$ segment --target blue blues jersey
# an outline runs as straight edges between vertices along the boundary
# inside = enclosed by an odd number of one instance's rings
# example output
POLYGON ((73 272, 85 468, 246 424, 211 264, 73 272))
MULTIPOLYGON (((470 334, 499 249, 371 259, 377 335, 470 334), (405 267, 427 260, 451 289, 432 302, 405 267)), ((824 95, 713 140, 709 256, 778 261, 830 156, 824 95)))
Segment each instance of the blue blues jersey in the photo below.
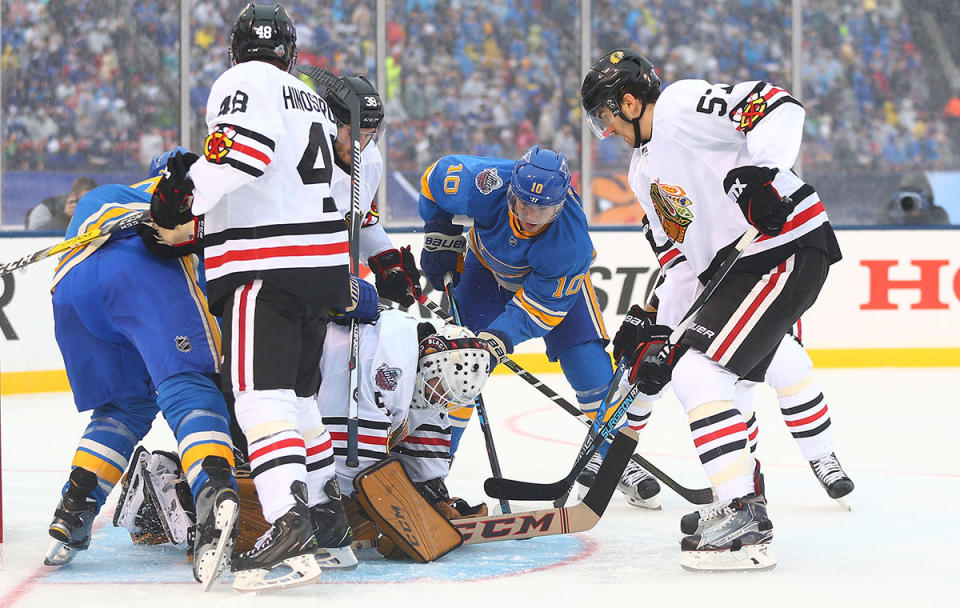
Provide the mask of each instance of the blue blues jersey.
POLYGON ((516 293, 503 312, 488 326, 504 332, 517 344, 527 339, 543 336, 559 325, 585 289, 592 292, 588 272, 595 253, 578 194, 571 187, 561 213, 550 223, 533 233, 524 231, 508 206, 507 191, 515 160, 459 155, 443 157, 427 169, 421 180, 419 210, 422 220, 452 220, 455 214, 473 217, 474 225, 469 232, 468 244, 479 260, 493 275, 501 286, 516 293))
MULTIPOLYGON (((80 198, 73 216, 64 237, 69 239, 93 229, 103 229, 131 214, 149 210, 152 193, 160 178, 156 177, 128 186, 114 184, 99 186, 80 198)), ((61 257, 56 268, 53 282, 54 288, 67 272, 89 256, 111 238, 122 238, 137 234, 132 228, 96 239, 66 252, 61 257)))

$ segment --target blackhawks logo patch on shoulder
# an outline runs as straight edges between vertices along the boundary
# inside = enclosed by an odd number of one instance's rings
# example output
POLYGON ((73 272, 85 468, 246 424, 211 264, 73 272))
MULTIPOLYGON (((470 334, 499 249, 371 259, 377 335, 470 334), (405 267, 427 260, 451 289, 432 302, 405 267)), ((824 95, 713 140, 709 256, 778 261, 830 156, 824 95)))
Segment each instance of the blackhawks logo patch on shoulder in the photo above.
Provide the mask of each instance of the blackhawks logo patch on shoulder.
POLYGON ((476 186, 482 194, 487 195, 503 186, 503 181, 496 168, 488 168, 477 174, 475 181, 476 186))
POLYGON ((388 366, 385 362, 378 367, 375 376, 375 383, 377 387, 384 391, 393 391, 397 388, 399 380, 402 375, 402 370, 398 368, 388 366))

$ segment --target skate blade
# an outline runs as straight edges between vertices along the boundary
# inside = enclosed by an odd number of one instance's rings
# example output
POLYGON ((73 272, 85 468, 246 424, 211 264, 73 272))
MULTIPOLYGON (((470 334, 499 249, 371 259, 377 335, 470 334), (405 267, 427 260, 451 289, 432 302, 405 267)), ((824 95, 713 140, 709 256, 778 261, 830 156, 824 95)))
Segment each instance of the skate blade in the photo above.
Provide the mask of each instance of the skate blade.
POLYGON ((726 571, 765 570, 773 569, 777 563, 776 559, 768 552, 769 544, 744 546, 740 551, 720 550, 682 551, 681 566, 686 570, 696 572, 726 571))
POLYGON ((315 556, 317 561, 321 568, 349 570, 357 569, 358 560, 350 545, 345 547, 335 548, 319 548, 315 556))
POLYGON ((232 544, 232 530, 239 513, 237 502, 228 499, 223 501, 219 506, 215 518, 215 527, 221 531, 216 547, 211 551, 205 552, 196 562, 197 577, 201 580, 203 592, 209 591, 213 583, 226 569, 232 544))
POLYGON ((305 554, 287 559, 270 570, 264 569, 256 569, 237 571, 233 586, 235 590, 243 592, 262 591, 286 588, 318 582, 323 573, 314 554, 305 554), (266 577, 285 565, 293 571, 270 579, 266 577))
POLYGON ((582 501, 588 492, 590 488, 587 486, 579 483, 575 483, 577 490, 576 494, 579 501, 582 501))
POLYGON ((75 558, 79 550, 68 546, 66 543, 58 540, 53 540, 49 546, 47 553, 44 559, 44 565, 49 566, 61 566, 67 564, 75 558))
POLYGON ((834 499, 840 506, 847 511, 852 511, 852 506, 847 497, 842 497, 834 499))
POLYGON ((641 499, 625 496, 627 503, 632 506, 638 508, 652 510, 662 510, 662 506, 658 498, 655 496, 648 499, 641 499))

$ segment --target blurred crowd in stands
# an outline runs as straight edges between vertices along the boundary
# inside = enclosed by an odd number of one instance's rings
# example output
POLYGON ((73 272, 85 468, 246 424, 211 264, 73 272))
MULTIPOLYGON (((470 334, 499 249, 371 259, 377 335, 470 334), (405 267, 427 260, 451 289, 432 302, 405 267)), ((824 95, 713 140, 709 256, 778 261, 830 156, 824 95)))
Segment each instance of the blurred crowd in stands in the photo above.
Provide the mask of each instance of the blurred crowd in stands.
MULTIPOLYGON (((513 157, 536 141, 566 153, 576 167, 581 150, 579 105, 580 51, 579 3, 554 0, 392 0, 387 3, 386 89, 388 153, 392 169, 420 170, 441 154, 454 152, 513 157)), ((143 141, 155 148, 177 143, 179 3, 154 0, 2 0, 2 147, 4 170, 74 170, 136 168, 158 150, 142 150, 143 141)), ((956 166, 959 142, 950 133, 960 119, 960 101, 931 94, 930 79, 943 78, 935 62, 923 58, 911 32, 911 16, 900 0, 804 0, 803 101, 807 109, 804 168, 886 171, 956 166)), ((608 49, 624 45, 640 50, 657 65, 664 81, 700 77, 717 83, 762 78, 790 88, 790 0, 594 0, 592 6, 592 60, 608 49)), ((301 63, 322 66, 338 73, 363 72, 375 75, 375 0, 335 0, 325 3, 284 1, 297 26, 301 63)), ((200 132, 209 85, 227 66, 228 29, 244 2, 237 0, 193 0, 192 5, 190 104, 200 132)), ((597 167, 623 164, 612 146, 596 146, 597 167)))

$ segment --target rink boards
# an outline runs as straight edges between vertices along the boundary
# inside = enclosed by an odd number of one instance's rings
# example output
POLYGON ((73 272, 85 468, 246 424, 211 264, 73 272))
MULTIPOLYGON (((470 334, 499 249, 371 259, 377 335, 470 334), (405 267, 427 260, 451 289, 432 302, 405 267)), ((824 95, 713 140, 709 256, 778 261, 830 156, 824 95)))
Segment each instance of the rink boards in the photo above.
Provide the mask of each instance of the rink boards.
MULTIPOLYGON (((819 301, 803 318, 803 340, 818 367, 960 366, 960 323, 955 323, 960 305, 960 250, 955 243, 960 234, 957 230, 840 230, 838 234, 845 258, 833 267, 819 301)), ((49 289, 55 261, 50 259, 3 277, 0 295, 0 330, 3 336, 0 389, 5 394, 68 389, 54 335, 49 289)), ((597 255, 590 274, 607 328, 612 336, 631 303, 642 302, 655 281, 658 264, 640 232, 599 230, 592 233, 597 255)), ((54 237, 6 237, 0 239, 0 262, 12 260, 58 242, 54 237)), ((535 374, 555 370, 542 354, 542 343, 538 339, 519 346, 517 360, 535 374)), ((423 234, 405 232, 390 234, 396 246, 411 245, 418 258, 423 234)))

